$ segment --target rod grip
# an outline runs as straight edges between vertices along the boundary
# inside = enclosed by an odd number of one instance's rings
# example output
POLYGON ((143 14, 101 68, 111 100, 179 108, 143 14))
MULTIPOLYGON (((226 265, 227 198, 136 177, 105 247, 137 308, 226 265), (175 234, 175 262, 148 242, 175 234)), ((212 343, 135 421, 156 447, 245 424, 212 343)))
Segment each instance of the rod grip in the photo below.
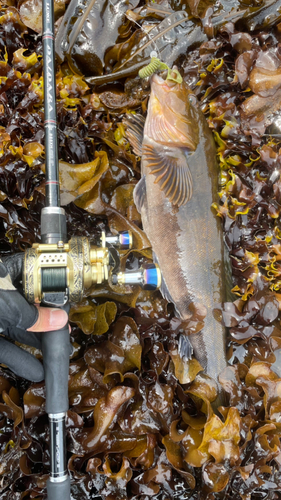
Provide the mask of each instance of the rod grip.
POLYGON ((50 479, 47 482, 47 494, 48 500, 66 500, 70 499, 70 477, 68 476, 65 481, 64 481, 60 483, 55 482, 51 482, 50 479))
POLYGON ((68 324, 60 330, 49 332, 44 332, 42 335, 42 346, 44 370, 45 374, 46 396, 46 413, 51 414, 66 412, 69 408, 68 391, 69 357, 71 350, 68 324))

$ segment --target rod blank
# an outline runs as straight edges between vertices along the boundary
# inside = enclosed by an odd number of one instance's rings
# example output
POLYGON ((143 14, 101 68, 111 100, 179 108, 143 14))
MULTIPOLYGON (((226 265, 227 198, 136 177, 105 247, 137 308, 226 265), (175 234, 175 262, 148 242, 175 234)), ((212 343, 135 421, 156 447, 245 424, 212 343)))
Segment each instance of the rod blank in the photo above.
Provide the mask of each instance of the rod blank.
POLYGON ((54 9, 53 0, 43 0, 43 33, 42 37, 43 45, 43 58, 44 80, 44 96, 45 118, 44 124, 45 130, 45 146, 46 168, 46 206, 59 207, 60 205, 59 179, 58 162, 57 124, 56 101, 55 59, 54 17, 54 9))

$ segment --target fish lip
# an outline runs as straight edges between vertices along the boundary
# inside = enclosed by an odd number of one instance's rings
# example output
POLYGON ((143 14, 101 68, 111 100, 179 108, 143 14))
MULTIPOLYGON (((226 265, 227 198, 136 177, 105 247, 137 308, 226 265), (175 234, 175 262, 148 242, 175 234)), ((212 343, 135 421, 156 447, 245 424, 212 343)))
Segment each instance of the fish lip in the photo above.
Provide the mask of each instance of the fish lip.
POLYGON ((169 92, 174 92, 176 88, 177 89, 178 89, 178 85, 177 83, 173 83, 173 85, 170 85, 168 84, 172 82, 168 82, 165 78, 164 80, 159 74, 154 74, 152 77, 151 84, 157 85, 161 87, 163 87, 164 91, 169 92))
POLYGON ((154 74, 152 77, 152 82, 158 84, 158 85, 162 85, 165 84, 165 80, 159 75, 158 74, 154 74))

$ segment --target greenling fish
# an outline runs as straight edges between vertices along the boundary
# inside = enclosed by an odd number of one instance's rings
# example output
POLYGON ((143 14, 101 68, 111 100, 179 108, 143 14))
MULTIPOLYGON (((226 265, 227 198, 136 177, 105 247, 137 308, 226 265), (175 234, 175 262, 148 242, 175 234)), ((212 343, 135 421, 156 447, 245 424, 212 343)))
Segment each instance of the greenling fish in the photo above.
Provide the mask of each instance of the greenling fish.
MULTIPOLYGON (((143 227, 151 243, 154 254, 162 273, 162 294, 168 301, 173 303, 180 318, 184 321, 191 316, 189 307, 191 303, 200 304, 200 308, 206 313, 203 329, 199 332, 188 336, 196 357, 208 375, 217 380, 219 373, 226 367, 225 344, 225 329, 214 317, 214 308, 224 301, 224 273, 222 232, 218 220, 211 210, 211 206, 217 197, 217 175, 216 150, 212 135, 195 97, 176 71, 169 72, 166 80, 154 73, 151 79, 151 92, 146 120, 140 115, 128 114, 124 120, 128 137, 136 154, 141 156, 141 178, 134 191, 135 204, 141 214, 143 227)), ((179 352, 183 358, 190 356, 189 343, 183 336, 179 343, 179 352)))

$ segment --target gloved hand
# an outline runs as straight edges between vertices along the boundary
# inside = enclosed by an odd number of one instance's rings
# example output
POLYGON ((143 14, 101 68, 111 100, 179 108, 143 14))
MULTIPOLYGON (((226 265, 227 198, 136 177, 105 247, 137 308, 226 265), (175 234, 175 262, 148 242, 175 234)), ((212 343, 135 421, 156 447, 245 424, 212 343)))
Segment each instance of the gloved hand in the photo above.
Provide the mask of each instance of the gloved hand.
POLYGON ((0 362, 8 366, 13 372, 22 377, 34 382, 38 382, 44 379, 44 371, 42 363, 32 355, 5 339, 6 337, 18 342, 41 349, 41 336, 39 332, 59 330, 65 326, 68 320, 67 314, 64 310, 53 308, 43 308, 29 304, 14 286, 21 279, 22 271, 22 266, 24 254, 22 253, 0 259, 0 362))

